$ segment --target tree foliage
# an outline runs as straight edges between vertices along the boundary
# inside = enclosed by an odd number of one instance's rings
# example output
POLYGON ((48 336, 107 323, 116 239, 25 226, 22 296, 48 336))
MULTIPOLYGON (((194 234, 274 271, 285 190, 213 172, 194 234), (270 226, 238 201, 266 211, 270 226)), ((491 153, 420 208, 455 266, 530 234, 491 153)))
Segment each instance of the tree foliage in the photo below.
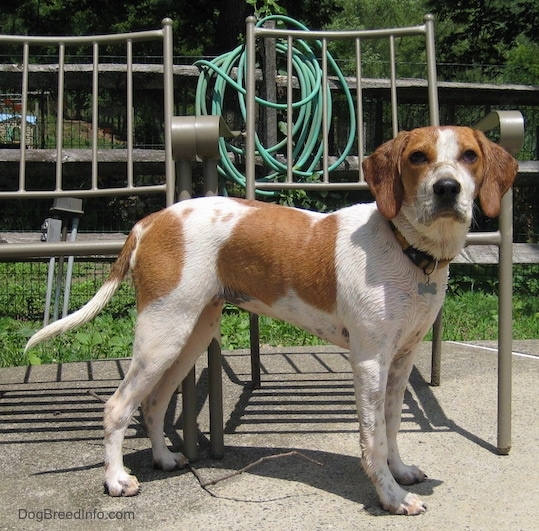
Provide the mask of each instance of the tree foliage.
MULTIPOLYGON (((510 64, 514 61, 527 72, 526 58, 533 58, 531 67, 536 61, 539 36, 537 29, 539 22, 539 0, 533 0, 455 0, 451 2, 444 0, 426 0, 426 7, 437 16, 438 61, 450 65, 464 65, 479 67, 488 75, 499 74, 503 65, 510 64)), ((527 82, 537 82, 537 76, 532 67, 530 73, 535 80, 527 79, 527 82)), ((511 76, 517 72, 514 68, 506 71, 511 76)), ((524 72, 520 71, 519 78, 527 78, 524 72)), ((505 77, 504 81, 516 81, 505 77)))
POLYGON ((176 37, 176 55, 218 54, 234 48, 245 31, 245 18, 256 12, 264 14, 281 10, 314 28, 321 28, 338 9, 333 1, 327 0, 304 0, 300 2, 293 0, 215 0, 211 2, 204 0, 140 0, 136 1, 84 0, 22 0, 18 2, 1 2, 0 7, 0 33, 7 34, 49 35, 78 35, 136 31, 157 28, 164 17, 170 17, 174 22, 174 33, 176 37))
MULTIPOLYGON (((395 27, 421 24, 425 13, 424 0, 341 0, 336 3, 342 8, 333 16, 328 28, 338 30, 354 30, 395 27)), ((400 75, 408 77, 415 77, 416 71, 415 65, 425 61, 425 45, 418 39, 399 39, 396 43, 396 51, 398 58, 400 75)), ((362 46, 362 57, 367 69, 363 72, 365 77, 381 77, 388 75, 383 66, 388 64, 389 50, 387 38, 379 41, 370 41, 362 46)), ((332 50, 337 57, 355 57, 353 43, 342 41, 334 43, 332 50)))
MULTIPOLYGON (((420 23, 425 12, 433 12, 436 17, 437 39, 437 55, 439 62, 448 65, 468 65, 464 67, 440 69, 441 77, 452 78, 467 70, 473 72, 468 78, 483 73, 492 80, 492 74, 502 72, 501 65, 507 65, 504 81, 535 83, 538 75, 537 54, 539 47, 539 0, 427 0, 213 0, 120 0, 113 2, 109 0, 20 0, 20 2, 0 2, 0 32, 6 34, 51 35, 75 35, 133 31, 156 28, 165 16, 174 20, 175 54, 187 56, 222 53, 234 49, 245 30, 245 17, 256 12, 261 15, 284 12, 311 28, 355 29, 400 26, 420 23)), ((399 62, 405 65, 421 59, 421 51, 403 40, 398 50, 399 62)), ((365 52, 373 61, 383 61, 387 51, 373 43, 365 52)), ((347 50, 338 50, 342 55, 347 50)))

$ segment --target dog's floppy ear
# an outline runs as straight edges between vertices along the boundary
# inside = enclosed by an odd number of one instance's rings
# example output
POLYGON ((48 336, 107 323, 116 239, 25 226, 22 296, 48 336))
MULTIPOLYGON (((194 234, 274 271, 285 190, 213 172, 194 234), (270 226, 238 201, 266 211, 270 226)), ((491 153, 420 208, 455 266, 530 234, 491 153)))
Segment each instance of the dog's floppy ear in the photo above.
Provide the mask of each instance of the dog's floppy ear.
POLYGON ((401 178, 401 157, 409 135, 409 132, 401 132, 394 139, 387 142, 377 148, 375 152, 365 159, 362 164, 365 179, 376 201, 379 210, 384 217, 388 219, 394 218, 398 213, 401 207, 404 196, 404 188, 401 178))
POLYGON ((513 183, 518 171, 518 163, 503 147, 491 141, 481 132, 476 130, 474 133, 483 153, 484 164, 483 177, 479 192, 479 197, 482 209, 485 215, 491 218, 497 217, 499 213, 501 205, 501 200, 503 196, 513 183))

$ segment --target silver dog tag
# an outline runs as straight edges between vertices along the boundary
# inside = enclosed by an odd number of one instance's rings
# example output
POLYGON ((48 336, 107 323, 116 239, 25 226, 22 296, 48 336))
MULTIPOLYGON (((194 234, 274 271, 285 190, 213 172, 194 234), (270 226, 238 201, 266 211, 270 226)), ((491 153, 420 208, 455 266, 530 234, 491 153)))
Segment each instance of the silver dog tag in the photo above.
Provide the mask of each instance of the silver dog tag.
POLYGON ((430 282, 425 283, 421 282, 419 283, 418 284, 418 291, 419 295, 423 295, 428 294, 436 295, 437 293, 437 284, 434 282, 430 283, 430 282))

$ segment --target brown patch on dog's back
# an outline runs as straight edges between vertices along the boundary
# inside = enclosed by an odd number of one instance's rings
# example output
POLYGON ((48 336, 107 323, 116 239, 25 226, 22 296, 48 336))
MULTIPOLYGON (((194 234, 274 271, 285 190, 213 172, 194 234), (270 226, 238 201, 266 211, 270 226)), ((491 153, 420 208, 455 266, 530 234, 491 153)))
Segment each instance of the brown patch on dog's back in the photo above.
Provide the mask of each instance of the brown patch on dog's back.
POLYGON ((167 295, 179 284, 184 263, 184 238, 181 221, 174 213, 168 210, 162 210, 143 219, 140 223, 143 228, 135 258, 135 265, 132 272, 137 296, 137 309, 140 313, 148 304, 167 295))
POLYGON ((335 252, 337 228, 337 218, 333 215, 315 219, 306 213, 297 210, 270 204, 241 201, 254 209, 243 217, 219 252, 217 262, 219 278, 226 291, 245 295, 250 298, 259 300, 269 306, 273 304, 290 290, 294 290, 301 299, 313 306, 324 311, 332 312, 335 306, 336 294, 335 252))

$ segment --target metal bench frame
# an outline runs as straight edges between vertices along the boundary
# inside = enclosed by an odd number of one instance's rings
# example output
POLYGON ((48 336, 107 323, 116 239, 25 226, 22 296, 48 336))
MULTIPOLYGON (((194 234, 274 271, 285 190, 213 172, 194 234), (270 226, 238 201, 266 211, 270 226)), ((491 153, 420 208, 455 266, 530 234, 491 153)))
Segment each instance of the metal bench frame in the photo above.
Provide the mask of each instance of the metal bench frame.
MULTIPOLYGON (((160 30, 114 35, 75 37, 0 36, 0 43, 19 44, 23 47, 22 83, 22 116, 27 114, 28 75, 31 69, 29 58, 31 45, 55 45, 59 47, 60 66, 58 76, 59 105, 58 124, 63 123, 62 105, 65 65, 63 61, 66 46, 91 44, 93 49, 93 126, 91 187, 86 190, 64 190, 62 174, 63 146, 62 127, 58 128, 56 155, 56 185, 54 190, 37 192, 28 188, 26 179, 27 147, 22 143, 20 150, 19 190, 0 192, 0 199, 76 197, 87 197, 165 193, 167 206, 175 202, 175 164, 173 152, 173 130, 180 122, 173 123, 172 21, 165 19, 160 30), (119 188, 98 188, 99 151, 97 147, 97 98, 99 66, 98 56, 100 44, 125 43, 127 49, 126 82, 128 102, 133 100, 133 81, 132 43, 139 40, 163 40, 163 66, 165 142, 165 184, 153 186, 138 186, 134 185, 132 136, 128 136, 128 148, 126 154, 127 186, 119 188)), ((398 80, 396 72, 395 39, 410 36, 423 37, 426 42, 428 78, 429 124, 439 124, 434 41, 434 22, 432 16, 426 15, 423 25, 406 28, 346 32, 321 32, 291 31, 257 27, 255 18, 247 19, 246 46, 247 56, 246 79, 246 134, 245 141, 247 198, 254 198, 257 189, 367 189, 361 170, 355 183, 333 183, 327 170, 329 157, 327 145, 328 124, 324 124, 323 180, 319 183, 299 183, 293 181, 291 169, 293 162, 289 156, 288 176, 284 183, 257 182, 255 178, 256 92, 256 39, 272 38, 320 40, 324 43, 332 39, 355 39, 357 46, 364 39, 389 38, 392 62, 390 82, 393 135, 398 132, 398 80)), ((470 234, 468 242, 476 244, 494 244, 500 247, 500 333, 499 344, 498 451, 506 454, 510 449, 511 429, 512 259, 512 197, 510 191, 503 199, 500 230, 494 233, 470 234)), ((0 245, 0 260, 26 259, 31 257, 107 255, 116 255, 123 245, 122 241, 71 242, 0 245)), ((218 458, 223 452, 222 384, 218 344, 212 346, 208 364, 212 377, 210 381, 211 434, 212 454, 218 458)), ((514 154, 518 151, 522 142, 523 122, 520 113, 500 113, 493 115, 478 126, 482 128, 500 127, 502 145, 514 154)), ((184 441, 189 459, 196 459, 196 405, 193 373, 187 379, 183 389, 184 411, 184 441)), ((251 316, 252 330, 252 376, 254 386, 260 385, 260 358, 256 316, 251 316)), ((439 375, 441 333, 439 319, 433 343, 433 384, 439 375)), ((361 73, 358 69, 358 152, 360 160, 364 154, 361 111, 361 73)), ((180 172, 188 183, 190 155, 179 155, 180 172)), ((328 75, 327 64, 322 59, 323 87, 327 87, 328 75)), ((189 185, 181 183, 181 198, 189 197, 189 185)), ((292 69, 287 74, 288 92, 292 94, 292 69)), ((208 168, 214 176, 215 159, 210 155, 208 168)), ((25 138, 25 119, 21 124, 21 138, 25 138)), ((291 136, 287 150, 292 153, 291 136)), ((210 127, 219 129, 219 123, 210 127)))

